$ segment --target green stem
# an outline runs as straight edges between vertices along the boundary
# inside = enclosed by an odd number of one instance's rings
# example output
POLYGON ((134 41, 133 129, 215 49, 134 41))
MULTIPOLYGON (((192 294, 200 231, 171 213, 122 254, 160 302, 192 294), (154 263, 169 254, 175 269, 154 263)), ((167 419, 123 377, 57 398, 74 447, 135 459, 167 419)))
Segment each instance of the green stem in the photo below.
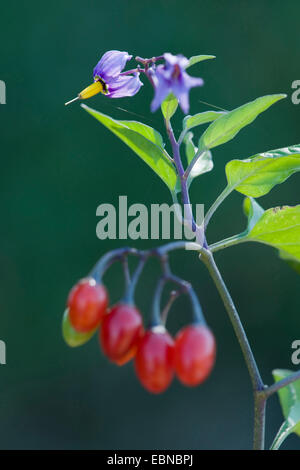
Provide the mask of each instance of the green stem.
POLYGON ((270 397, 272 395, 277 392, 281 389, 298 380, 300 380, 300 370, 293 373, 287 377, 281 380, 266 388, 263 393, 266 398, 270 397))
POLYGON ((205 227, 206 228, 211 218, 214 213, 218 208, 221 204, 226 198, 233 190, 235 188, 233 188, 228 185, 218 197, 214 203, 212 205, 206 214, 204 223, 205 227))
POLYGON ((221 275, 215 262, 211 252, 203 249, 201 253, 200 257, 206 265, 223 301, 241 348, 248 368, 254 390, 263 390, 264 386, 249 343, 235 306, 233 301, 221 275))
MULTIPOLYGON (((267 396, 265 394, 265 387, 263 382, 247 337, 233 301, 222 277, 214 260, 212 252, 224 248, 246 241, 247 232, 245 232, 212 245, 208 248, 204 234, 204 247, 200 249, 200 258, 207 267, 221 297, 238 340, 250 375, 254 396, 254 427, 253 450, 263 450, 265 437, 265 416, 267 396)), ((167 131, 171 142, 174 155, 174 161, 180 180, 183 199, 183 203, 190 205, 189 192, 187 184, 187 179, 194 165, 197 161, 202 152, 198 151, 187 169, 184 171, 180 157, 179 150, 180 145, 184 137, 184 132, 181 134, 178 142, 176 142, 170 122, 166 121, 167 131)), ((212 216, 229 194, 233 191, 233 187, 228 185, 212 205, 205 216, 204 223, 204 232, 212 216)), ((190 208, 189 218, 188 222, 192 224, 192 228, 195 229, 193 216, 190 208)), ((176 199, 173 194, 173 201, 175 204, 176 199)))
POLYGON ((253 446, 253 450, 264 450, 265 444, 265 425, 266 403, 267 400, 262 391, 256 391, 254 394, 254 425, 253 446))
POLYGON ((183 129, 178 139, 178 144, 181 145, 187 132, 188 132, 188 129, 183 129))
POLYGON ((212 253, 208 250, 201 250, 200 258, 207 267, 221 297, 231 322, 239 343, 248 369, 252 384, 254 396, 254 433, 253 450, 264 450, 265 423, 265 415, 266 397, 262 392, 265 388, 252 351, 242 324, 233 301, 222 277, 214 260, 212 253))
POLYGON ((215 252, 228 247, 232 246, 248 241, 246 237, 247 234, 248 233, 245 232, 235 235, 223 240, 210 245, 209 248, 211 252, 215 252))

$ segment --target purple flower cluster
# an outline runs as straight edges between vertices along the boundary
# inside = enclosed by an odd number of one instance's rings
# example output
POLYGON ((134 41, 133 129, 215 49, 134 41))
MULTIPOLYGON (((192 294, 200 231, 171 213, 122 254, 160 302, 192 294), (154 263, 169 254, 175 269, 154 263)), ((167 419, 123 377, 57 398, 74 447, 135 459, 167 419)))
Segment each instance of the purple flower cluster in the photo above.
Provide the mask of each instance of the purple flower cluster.
MULTIPOLYGON (((185 70, 189 62, 187 58, 182 55, 174 55, 166 52, 163 56, 165 63, 157 66, 153 66, 145 70, 146 74, 150 77, 155 89, 155 95, 150 107, 153 112, 157 110, 167 96, 172 93, 176 96, 183 112, 188 113, 189 109, 189 92, 192 87, 200 86, 204 83, 202 79, 189 76, 185 70)), ((142 84, 139 78, 139 73, 136 71, 131 74, 130 72, 122 72, 126 64, 132 57, 126 52, 115 51, 113 50, 105 53, 100 60, 94 69, 93 77, 95 81, 100 80, 104 87, 104 92, 108 97, 117 98, 134 95, 139 91, 142 84)))
POLYGON ((186 69, 189 63, 188 59, 182 55, 174 55, 170 53, 166 53, 162 56, 156 57, 149 59, 136 58, 137 61, 143 64, 144 68, 139 65, 135 68, 127 71, 123 71, 127 63, 133 57, 127 53, 115 50, 112 50, 105 53, 95 67, 93 73, 94 83, 85 89, 74 99, 66 103, 66 105, 78 99, 86 99, 91 97, 98 93, 104 94, 110 98, 118 98, 134 96, 140 89, 143 84, 139 77, 142 71, 150 81, 154 88, 154 98, 151 104, 151 108, 152 112, 156 111, 169 94, 173 93, 178 100, 180 106, 184 113, 188 114, 189 108, 189 92, 192 87, 200 86, 204 83, 202 78, 191 77, 187 74, 186 69), (163 64, 156 65, 157 60, 164 60, 163 64))

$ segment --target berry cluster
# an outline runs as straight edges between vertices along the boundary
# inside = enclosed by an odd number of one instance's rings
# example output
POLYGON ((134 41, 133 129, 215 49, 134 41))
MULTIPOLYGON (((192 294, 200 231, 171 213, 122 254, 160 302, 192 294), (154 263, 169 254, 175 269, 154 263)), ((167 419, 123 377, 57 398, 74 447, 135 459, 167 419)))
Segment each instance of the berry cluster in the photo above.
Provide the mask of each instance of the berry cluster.
MULTIPOLYGON (((134 276, 130 280, 127 272, 127 281, 126 293, 122 301, 109 308, 108 293, 102 282, 96 282, 95 277, 99 278, 99 269, 94 272, 95 276, 81 280, 74 286, 69 295, 63 322, 63 334, 66 341, 70 346, 78 346, 86 342, 95 332, 99 327, 99 340, 102 350, 109 360, 120 366, 134 358, 136 374, 142 385, 149 391, 153 393, 160 393, 166 390, 175 375, 185 386, 195 386, 203 382, 209 375, 214 364, 216 348, 214 336, 206 325, 198 302, 190 285, 184 281, 170 274, 169 268, 166 268, 166 257, 163 262, 164 269, 169 274, 161 279, 154 297, 152 318, 149 328, 144 329, 142 316, 133 301, 133 294, 137 279, 145 262, 144 256, 134 276), (188 293, 191 299, 194 311, 194 319, 193 323, 183 328, 173 339, 164 326, 164 320, 160 312, 160 298, 163 285, 169 280, 179 285, 181 290, 176 293, 188 293)), ((106 259, 99 261, 101 276, 108 264, 106 259)), ((114 259, 121 259, 117 255, 114 259)), ((167 313, 165 308, 164 315, 167 313)))

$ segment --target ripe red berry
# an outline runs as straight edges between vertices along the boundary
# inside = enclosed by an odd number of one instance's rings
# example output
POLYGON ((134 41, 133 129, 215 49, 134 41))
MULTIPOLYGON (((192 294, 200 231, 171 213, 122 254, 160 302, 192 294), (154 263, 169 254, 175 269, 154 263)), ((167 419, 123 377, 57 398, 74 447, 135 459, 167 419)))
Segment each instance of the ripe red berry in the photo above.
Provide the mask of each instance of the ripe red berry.
POLYGON ((75 286, 74 286, 69 295, 67 304, 69 308, 69 320, 74 329, 83 333, 90 331, 99 325, 106 311, 108 300, 108 295, 104 286, 97 284, 95 280, 91 278, 80 280, 75 286))
POLYGON ((119 365, 122 365, 130 360, 135 354, 137 343, 143 333, 143 327, 141 314, 133 305, 125 304, 117 304, 104 316, 99 335, 102 348, 105 354, 111 361, 115 362, 119 365))
POLYGON ((190 326, 183 328, 177 335, 175 339, 175 346, 174 361, 176 374, 181 382, 188 386, 195 386, 203 382, 210 373, 214 364, 216 349, 215 340, 213 334, 206 326, 200 325, 190 325, 190 326))
POLYGON ((138 347, 135 359, 135 365, 136 373, 141 383, 149 392, 158 393, 165 391, 172 381, 174 374, 173 360, 174 346, 174 342, 172 338, 168 333, 163 326, 159 326, 147 331, 140 341, 138 347))
MULTIPOLYGON (((125 355, 120 358, 113 361, 113 362, 119 366, 122 366, 128 362, 135 357, 136 352, 137 348, 137 345, 134 345, 125 355)), ((142 337, 142 332, 141 335, 142 337)))

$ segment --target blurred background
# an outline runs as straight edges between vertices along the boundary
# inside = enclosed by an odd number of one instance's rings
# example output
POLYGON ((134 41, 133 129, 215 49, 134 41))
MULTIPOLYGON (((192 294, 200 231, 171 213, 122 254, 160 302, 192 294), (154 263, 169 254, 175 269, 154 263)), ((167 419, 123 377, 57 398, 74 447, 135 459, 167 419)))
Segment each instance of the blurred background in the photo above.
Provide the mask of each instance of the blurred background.
MULTIPOLYGON (((240 350, 223 306, 208 273, 193 253, 177 253, 172 256, 172 270, 193 283, 201 301, 208 322, 217 337, 218 351, 216 366, 207 383, 195 389, 184 388, 176 380, 162 396, 151 396, 137 383, 132 364, 119 368, 109 363, 100 352, 96 336, 82 348, 71 349, 64 344, 61 333, 61 320, 69 290, 78 279, 85 276, 103 253, 128 243, 116 240, 99 241, 96 236, 96 207, 103 202, 117 204, 119 195, 127 195, 129 204, 138 202, 146 204, 170 202, 169 190, 136 155, 75 103, 65 109, 64 104, 92 81, 92 68, 106 50, 117 49, 148 58, 166 51, 187 55, 214 54, 218 59, 193 66, 189 73, 205 78, 205 86, 191 91, 191 114, 210 109, 203 101, 229 110, 265 94, 285 92, 289 98, 276 104, 230 142, 213 150, 215 170, 194 181, 191 193, 193 202, 203 203, 208 207, 225 186, 224 164, 232 158, 245 158, 259 152, 299 143, 299 125, 300 107, 291 102, 291 83, 299 78, 299 4, 295 1, 187 1, 154 0, 147 2, 113 0, 109 2, 66 0, 47 2, 6 2, 1 6, 0 59, 0 79, 6 82, 8 104, 0 106, 1 155, 2 159, 0 208, 2 221, 0 253, 0 338, 7 344, 7 365, 0 365, 0 447, 6 449, 246 449, 251 447, 253 414, 250 382, 240 350)), ((299 295, 299 276, 279 259, 275 250, 262 245, 244 244, 216 254, 216 260, 235 300, 266 383, 272 382, 271 370, 275 368, 294 368, 291 362, 291 342, 300 338, 299 295)), ((120 119, 138 119, 163 132, 161 113, 151 114, 149 108, 152 91, 147 83, 135 98, 115 100, 97 96, 87 101, 88 105, 120 119)), ((241 194, 232 194, 213 218, 209 232, 209 241, 215 241, 240 231, 245 227, 241 194)), ((278 205, 299 203, 299 174, 258 201, 266 208, 278 205)), ((137 302, 146 318, 149 314, 152 295, 158 272, 157 264, 153 262, 145 270, 138 289, 137 302)), ((273 397, 268 404, 266 439, 269 446, 283 419, 277 397, 273 397)), ((168 326, 173 333, 190 319, 188 305, 182 300, 175 304, 168 326)), ((122 292, 123 282, 121 270, 116 265, 106 278, 112 300, 116 301, 122 292)), ((300 439, 291 435, 282 448, 300 449, 300 439)), ((162 243, 157 241, 139 241, 134 245, 147 248, 162 243)), ((180 129, 182 114, 178 111, 174 120, 174 130, 180 129)))

